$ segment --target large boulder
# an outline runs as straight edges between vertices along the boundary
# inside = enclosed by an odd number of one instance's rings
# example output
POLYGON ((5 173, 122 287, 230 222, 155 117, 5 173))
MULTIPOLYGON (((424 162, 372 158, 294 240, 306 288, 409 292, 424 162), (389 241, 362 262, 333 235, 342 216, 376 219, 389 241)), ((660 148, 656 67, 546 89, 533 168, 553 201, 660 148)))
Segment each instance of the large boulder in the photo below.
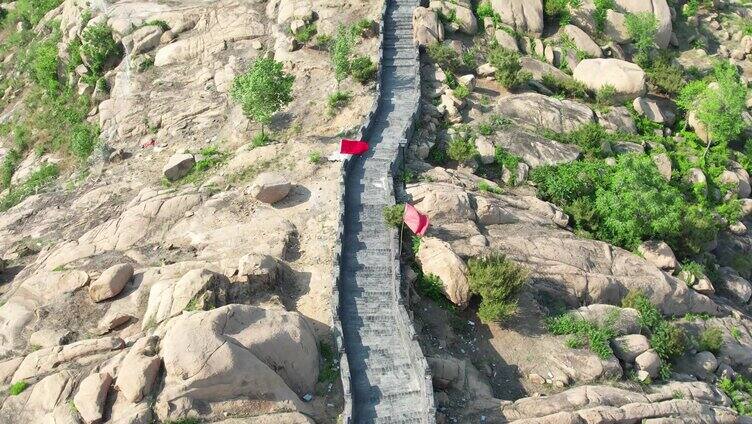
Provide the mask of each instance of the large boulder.
POLYGON ((289 194, 291 187, 290 182, 282 175, 272 172, 265 172, 260 174, 255 178, 250 187, 250 194, 256 199, 264 203, 273 204, 283 199, 289 194))
POLYGON ((614 133, 615 132, 624 132, 632 134, 637 134, 637 129, 634 121, 627 107, 619 106, 617 107, 611 107, 606 110, 600 110, 596 111, 598 122, 606 131, 614 133))
POLYGON ((562 100, 536 93, 524 93, 504 97, 496 107, 497 112, 512 119, 518 123, 533 130, 546 129, 559 133, 564 132, 570 132, 594 121, 595 116, 592 110, 584 104, 569 100, 562 100))
POLYGON ((669 104, 669 102, 662 99, 646 96, 633 99, 633 106, 636 112, 644 116, 654 122, 670 126, 674 124, 676 116, 669 104))
POLYGON ((459 30, 469 35, 475 35, 478 30, 478 26, 476 18, 469 0, 431 0, 428 7, 441 13, 445 16, 454 16, 459 27, 459 30))
POLYGON ((543 10, 543 0, 491 0, 492 9, 501 17, 502 22, 512 27, 518 31, 528 33, 535 35, 541 35, 544 27, 543 10))
POLYGON ((659 356, 654 349, 648 349, 648 350, 638 355, 635 359, 635 369, 638 371, 643 371, 647 373, 650 377, 654 379, 658 377, 661 363, 659 356))
POLYGON ((413 35, 414 41, 417 45, 424 46, 443 41, 444 37, 444 28, 435 10, 422 7, 416 7, 413 13, 413 35))
POLYGON ((664 242, 660 241, 646 241, 638 246, 638 251, 648 262, 665 271, 672 272, 677 268, 679 264, 670 246, 664 242))
POLYGON ((602 57, 603 54, 601 49, 595 41, 584 31, 578 27, 573 25, 566 25, 563 30, 564 32, 580 51, 586 52, 589 56, 597 58, 602 57))
POLYGON ((156 336, 147 336, 139 339, 135 342, 122 361, 118 375, 116 384, 121 394, 130 402, 138 402, 151 393, 155 381, 161 364, 161 359, 156 354, 158 339, 156 336))
POLYGON ((433 275, 437 277, 441 280, 443 290, 449 300, 461 308, 465 308, 469 300, 469 285, 467 277, 468 269, 464 262, 451 248, 448 243, 433 237, 424 237, 421 241, 419 249, 417 253, 416 258, 422 270, 425 275, 433 275))
POLYGON ((646 78, 645 73, 638 65, 625 61, 617 59, 585 59, 578 64, 573 73, 574 78, 584 84, 590 89, 596 91, 605 86, 612 86, 615 90, 615 94, 616 100, 631 100, 637 97, 644 95, 646 91, 646 78))
POLYGON ((610 343, 616 357, 627 363, 633 363, 638 356, 647 351, 650 347, 649 341, 645 336, 638 334, 615 337, 610 343))
POLYGON ((86 424, 100 423, 103 417, 105 402, 112 381, 112 377, 106 372, 89 374, 82 380, 79 386, 78 391, 73 399, 74 405, 86 424))
POLYGON ((734 298, 743 303, 748 302, 752 296, 752 285, 731 267, 721 267, 718 272, 719 278, 719 287, 734 298))
POLYGON ((656 34, 655 41, 659 48, 664 49, 668 47, 670 43, 672 31, 672 22, 670 9, 666 0, 615 0, 616 10, 624 14, 635 13, 653 13, 658 21, 658 30, 656 34))
POLYGON ((128 263, 122 263, 109 268, 103 272, 99 278, 92 282, 89 288, 89 295, 94 302, 100 302, 104 300, 109 299, 117 295, 121 292, 133 275, 134 271, 133 266, 128 263))
POLYGON ((270 408, 307 411, 299 396, 312 393, 318 377, 319 359, 316 339, 307 321, 299 313, 234 304, 203 312, 182 315, 172 321, 162 341, 161 348, 165 372, 164 386, 157 399, 155 410, 162 421, 190 415, 191 411, 201 411, 203 417, 211 421, 223 417, 223 411, 236 410, 252 407, 262 401, 270 408))
POLYGON ((580 149, 574 145, 565 144, 554 141, 535 134, 517 129, 510 129, 508 130, 499 130, 489 137, 495 146, 504 148, 509 153, 518 156, 527 164, 532 168, 549 165, 557 165, 571 162, 576 160, 580 157, 581 153, 580 149))
POLYGON ((195 164, 195 158, 192 154, 182 153, 172 155, 162 170, 164 177, 170 181, 175 181, 187 175, 193 168, 195 164))
POLYGON ((412 202, 420 211, 428 215, 433 223, 448 223, 465 222, 469 220, 474 221, 476 216, 467 193, 463 190, 450 184, 442 184, 418 184, 407 186, 407 193, 411 196, 412 202))

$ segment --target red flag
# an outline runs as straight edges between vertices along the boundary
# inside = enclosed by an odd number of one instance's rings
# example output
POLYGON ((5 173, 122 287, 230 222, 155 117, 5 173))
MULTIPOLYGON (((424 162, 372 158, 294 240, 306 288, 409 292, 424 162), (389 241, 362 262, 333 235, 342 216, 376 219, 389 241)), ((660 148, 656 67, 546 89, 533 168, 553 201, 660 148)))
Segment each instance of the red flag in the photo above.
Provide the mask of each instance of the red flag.
POLYGON ((410 204, 406 202, 405 206, 405 210, 403 219, 405 223, 416 235, 423 236, 426 232, 428 228, 429 224, 429 219, 427 215, 421 213, 410 204))
POLYGON ((351 154, 358 155, 363 153, 368 150, 368 143, 360 140, 356 140, 342 139, 341 141, 340 154, 351 154))

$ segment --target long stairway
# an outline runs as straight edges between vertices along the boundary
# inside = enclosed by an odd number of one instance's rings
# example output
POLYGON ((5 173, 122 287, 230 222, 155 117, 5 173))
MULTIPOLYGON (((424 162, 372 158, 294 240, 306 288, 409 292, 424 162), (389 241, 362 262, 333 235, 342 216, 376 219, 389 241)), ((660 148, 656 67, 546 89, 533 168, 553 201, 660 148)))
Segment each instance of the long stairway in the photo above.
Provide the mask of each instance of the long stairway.
POLYGON ((365 138, 370 143, 370 150, 364 156, 352 158, 346 180, 343 248, 341 261, 339 317, 341 321, 345 348, 349 365, 352 400, 352 423, 434 423, 432 394, 426 384, 425 371, 420 369, 420 360, 425 365, 420 348, 408 339, 411 330, 404 327, 411 325, 404 312, 400 313, 398 275, 392 234, 383 221, 382 207, 394 204, 389 171, 397 155, 419 101, 416 85, 419 77, 416 48, 412 41, 412 11, 418 4, 418 0, 387 0, 383 30, 383 50, 379 104, 365 138))

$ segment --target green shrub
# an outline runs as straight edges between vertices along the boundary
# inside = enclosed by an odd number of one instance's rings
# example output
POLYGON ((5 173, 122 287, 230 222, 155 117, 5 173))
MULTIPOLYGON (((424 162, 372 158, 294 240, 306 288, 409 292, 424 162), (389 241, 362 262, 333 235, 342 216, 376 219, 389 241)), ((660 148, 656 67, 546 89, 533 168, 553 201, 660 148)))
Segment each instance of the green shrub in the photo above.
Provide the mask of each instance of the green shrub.
POLYGON ((336 80, 338 84, 346 78, 350 72, 350 57, 354 42, 352 34, 348 29, 341 25, 340 24, 336 35, 332 41, 330 51, 336 80))
POLYGON ((593 14, 593 18, 596 25, 596 29, 600 34, 605 30, 606 14, 607 10, 614 9, 615 5, 614 0, 594 0, 595 10, 593 14))
POLYGON ((726 143, 734 140, 740 136, 746 127, 744 120, 739 118, 746 109, 746 88, 740 81, 738 71, 735 66, 728 62, 722 62, 715 66, 713 74, 719 88, 707 87, 696 101, 697 118, 706 125, 715 142, 726 143))
POLYGON ((15 24, 18 22, 24 22, 31 26, 36 26, 47 13, 61 4, 63 0, 17 0, 15 3, 15 8, 9 12, 4 21, 6 26, 15 24))
POLYGON ((90 69, 95 76, 103 75, 105 65, 109 59, 121 56, 122 52, 120 45, 113 40, 111 28, 104 23, 88 26, 81 35, 82 39, 81 52, 86 58, 90 69))
POLYGON ((340 109, 346 106, 350 102, 352 98, 352 94, 348 91, 336 91, 327 97, 327 106, 330 112, 340 109))
POLYGON ((559 166, 544 166, 533 169, 530 175, 531 180, 536 184, 539 197, 566 208, 578 199, 587 198, 594 198, 597 189, 603 186, 614 170, 602 161, 592 160, 585 160, 559 166))
POLYGON ((256 147, 260 147, 268 145, 271 141, 271 137, 267 134, 263 132, 258 132, 253 136, 251 140, 251 144, 254 148, 256 147))
POLYGON ((294 80, 294 76, 283 72, 283 64, 269 58, 263 58, 255 61, 247 72, 236 77, 233 82, 230 92, 232 98, 241 105, 246 116, 261 124, 262 134, 264 130, 264 125, 270 124, 273 114, 292 101, 292 87, 294 80))
POLYGON ((338 358, 337 358, 334 350, 331 345, 325 342, 319 342, 319 353, 322 360, 319 374, 318 381, 325 384, 329 384, 334 382, 338 379, 339 375, 338 358))
POLYGON ((87 123, 83 123, 73 127, 70 145, 70 150, 73 155, 80 160, 84 161, 91 155, 97 143, 99 135, 99 130, 98 128, 87 123))
POLYGON ((498 166, 507 170, 510 174, 511 178, 510 182, 513 186, 516 182, 516 177, 518 166, 522 160, 519 156, 511 154, 501 147, 496 147, 495 152, 495 161, 498 166))
POLYGON ((494 133, 494 128, 491 124, 487 123, 482 123, 478 125, 478 133, 485 136, 488 136, 494 133))
POLYGON ((499 187, 495 185, 492 185, 485 181, 482 180, 478 182, 477 186, 478 190, 484 192, 488 192, 498 194, 502 194, 503 190, 499 187))
POLYGON ((319 164, 322 160, 321 153, 317 151, 314 151, 309 154, 308 159, 309 157, 309 162, 315 164, 319 164))
POLYGON ((19 203, 29 196, 33 194, 57 178, 59 171, 56 165, 52 164, 46 164, 30 175, 24 182, 17 186, 12 188, 9 193, 0 199, 0 212, 6 211, 19 203))
POLYGON ((446 298, 442 281, 438 276, 429 274, 429 276, 419 271, 415 287, 418 294, 432 300, 440 306, 450 309, 452 308, 451 302, 446 298))
POLYGON ((396 228, 400 228, 403 222, 405 208, 405 204, 397 204, 392 206, 386 206, 382 209, 382 213, 385 223, 389 226, 396 228))
POLYGON ((453 93, 458 99, 463 100, 469 96, 471 92, 467 86, 460 84, 453 90, 453 93))
POLYGON ((645 68, 650 62, 650 51, 655 45, 655 39, 658 28, 658 21, 654 14, 650 12, 641 12, 643 13, 628 14, 625 22, 628 34, 632 39, 637 52, 636 55, 636 62, 645 68))
POLYGON ((567 346, 571 348, 582 348, 586 346, 604 360, 613 356, 613 352, 610 346, 610 341, 616 336, 613 326, 618 315, 614 315, 607 318, 605 325, 600 326, 570 314, 565 314, 558 316, 546 319, 546 326, 549 332, 556 335, 571 335, 566 342, 567 346))
POLYGON ((733 407, 739 414, 748 416, 752 415, 752 380, 747 379, 741 375, 736 375, 734 381, 727 377, 721 378, 718 382, 718 387, 731 399, 733 407))
POLYGON ((481 297, 481 302, 478 311, 478 315, 483 322, 502 321, 516 312, 517 304, 516 298, 526 283, 528 276, 528 271, 508 260, 502 253, 492 253, 487 256, 478 258, 473 258, 468 261, 468 280, 471 292, 481 297))
POLYGON ((613 105, 615 101, 616 91, 615 87, 607 84, 601 87, 596 91, 596 95, 595 97, 597 105, 602 107, 607 106, 613 105))
POLYGON ((53 40, 33 44, 28 51, 31 58, 31 65, 32 79, 38 84, 50 93, 55 93, 59 87, 57 76, 58 64, 58 54, 56 42, 53 40))
POLYGON ((69 44, 67 48, 68 56, 68 61, 66 64, 66 71, 69 73, 74 72, 75 68, 84 63, 81 56, 81 49, 82 45, 81 41, 78 37, 74 37, 69 44))
POLYGON ((308 43, 306 42, 310 41, 316 34, 317 30, 315 23, 307 23, 301 28, 293 35, 294 39, 302 44, 308 43))
POLYGON ((506 88, 514 88, 526 84, 532 77, 529 72, 522 70, 519 54, 495 45, 490 51, 487 58, 490 64, 496 68, 495 79, 506 88))
POLYGON ((167 22, 163 20, 156 19, 154 20, 150 20, 145 22, 138 27, 154 26, 159 27, 162 31, 166 31, 170 30, 170 26, 167 22))
POLYGON ((451 159, 461 163, 470 160, 479 154, 475 146, 474 140, 470 137, 464 137, 455 136, 449 141, 447 151, 447 156, 451 159))
POLYGON ((439 42, 435 42, 427 46, 426 51, 431 60, 446 71, 456 72, 461 67, 461 62, 458 54, 450 45, 439 42))
POLYGON ((28 388, 29 384, 25 381, 21 380, 13 383, 10 386, 8 390, 10 396, 16 396, 18 395, 28 388))
POLYGON ((585 100, 589 98, 588 92, 586 86, 582 83, 572 78, 559 78, 551 74, 545 74, 542 78, 542 83, 552 91, 555 95, 585 100))
MULTIPOLYGON (((647 298, 645 294, 639 291, 631 291, 622 301, 622 306, 636 309, 640 315, 640 322, 643 327, 647 328, 650 334, 650 345, 660 357, 665 364, 683 355, 686 349, 686 337, 684 331, 679 327, 666 321, 656 306, 647 298)), ((670 369, 667 368, 661 372, 663 379, 667 378, 666 374, 670 374, 670 369)))
POLYGON ((20 153, 16 149, 12 149, 4 156, 2 164, 0 168, 0 191, 10 187, 12 178, 14 174, 16 169, 22 158, 20 153))
POLYGON ((571 18, 570 11, 570 7, 577 8, 581 6, 581 0, 545 0, 543 3, 545 16, 549 21, 558 22, 561 26, 568 24, 571 18))
POLYGON ((361 19, 354 23, 350 28, 351 32, 354 36, 363 37, 374 28, 374 21, 367 19, 361 19))
POLYGON ((351 61, 351 76, 357 81, 361 83, 365 83, 373 79, 377 71, 377 65, 367 56, 358 56, 351 61))
POLYGON ((659 92, 665 94, 674 95, 680 92, 685 83, 681 67, 673 64, 669 58, 665 55, 660 55, 646 71, 649 83, 659 92))
POLYGON ((594 123, 590 123, 580 127, 573 131, 566 133, 559 133, 548 130, 540 132, 544 137, 567 144, 572 144, 576 145, 582 149, 587 157, 603 157, 602 146, 603 142, 623 140, 624 134, 609 134, 601 125, 594 123))
POLYGON ((698 345, 698 351, 708 351, 717 354, 720 350, 723 344, 723 333, 721 329, 716 327, 711 327, 706 329, 699 334, 698 345))
POLYGON ((315 45, 320 49, 325 50, 329 50, 331 47, 333 42, 333 38, 331 35, 325 34, 318 34, 315 39, 315 45))

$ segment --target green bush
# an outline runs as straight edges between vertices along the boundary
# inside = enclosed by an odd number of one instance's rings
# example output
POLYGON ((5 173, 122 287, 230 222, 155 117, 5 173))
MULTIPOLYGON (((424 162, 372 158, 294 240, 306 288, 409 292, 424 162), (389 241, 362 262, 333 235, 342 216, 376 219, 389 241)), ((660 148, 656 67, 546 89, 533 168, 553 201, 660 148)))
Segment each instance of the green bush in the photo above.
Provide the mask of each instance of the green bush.
POLYGON ((377 71, 377 65, 367 56, 358 56, 351 61, 351 76, 357 81, 361 83, 365 83, 373 79, 377 71))
POLYGON ((455 72, 461 67, 461 61, 457 52, 449 45, 440 42, 436 42, 427 46, 426 51, 431 60, 446 71, 455 72))
POLYGON ((251 140, 251 144, 254 148, 256 147, 260 147, 268 145, 271 141, 271 137, 267 134, 263 132, 258 132, 253 136, 251 140))
POLYGON ((608 84, 601 87, 596 91, 596 95, 595 97, 597 105, 602 107, 607 106, 612 106, 615 102, 616 90, 614 86, 608 84))
POLYGON ((336 80, 338 84, 346 78, 350 72, 350 57, 354 43, 352 32, 340 24, 336 35, 333 39, 330 50, 336 80))
POLYGON ((468 261, 468 280, 471 292, 481 297, 481 302, 478 311, 478 315, 483 322, 502 321, 516 312, 517 304, 516 298, 526 283, 528 276, 528 271, 508 260, 502 253, 492 253, 487 256, 478 258, 473 258, 468 261))
POLYGON ((606 11, 610 9, 614 9, 615 5, 614 0, 594 0, 595 10, 593 14, 594 21, 596 25, 596 30, 601 33, 605 30, 606 15, 606 11))
POLYGON ((308 23, 298 30, 298 32, 293 35, 296 41, 301 42, 299 43, 304 44, 311 40, 316 34, 317 30, 315 23, 308 23))
POLYGON ((310 163, 317 164, 321 163, 322 159, 321 154, 319 151, 315 151, 310 153, 308 157, 310 163))
POLYGON ((572 78, 559 78, 551 74, 545 74, 542 78, 542 83, 552 91, 555 95, 584 100, 589 98, 588 92, 586 86, 582 83, 572 78))
POLYGON ((520 157, 509 153, 504 148, 500 147, 496 147, 495 152, 495 161, 498 166, 507 170, 510 174, 511 178, 510 182, 513 186, 516 182, 517 168, 521 161, 522 161, 520 157))
POLYGON ((455 136, 448 142, 447 154, 449 158, 461 163, 469 160, 479 155, 472 137, 464 137, 455 136))
POLYGON ((47 13, 61 4, 63 0, 17 0, 15 3, 15 8, 9 12, 4 21, 6 26, 13 25, 19 22, 24 22, 31 26, 36 26, 47 13))
POLYGON ((494 133, 495 129, 494 128, 491 124, 487 123, 482 123, 478 125, 478 133, 485 136, 488 136, 494 133))
POLYGON ((603 186, 614 170, 602 161, 592 160, 585 160, 559 166, 544 166, 533 169, 530 175, 531 180, 536 184, 539 197, 566 208, 578 199, 587 198, 594 198, 597 189, 603 186))
MULTIPOLYGON (((645 294, 639 291, 631 291, 622 301, 622 306, 636 309, 640 315, 640 322, 643 327, 647 328, 650 334, 650 345, 660 357, 665 365, 684 354, 686 347, 686 336, 683 330, 679 327, 666 321, 656 306, 647 298, 645 294)), ((668 376, 665 375, 671 371, 667 368, 660 373, 664 379, 668 376)))
POLYGON ((39 85, 50 93, 55 93, 59 87, 57 76, 58 64, 58 54, 56 42, 53 40, 37 43, 31 46, 29 50, 29 55, 31 59, 31 65, 32 79, 39 85))
POLYGON ((114 41, 111 28, 104 23, 88 26, 81 35, 82 41, 81 52, 87 60, 90 69, 95 76, 100 76, 103 74, 105 65, 107 61, 121 55, 122 51, 119 44, 114 41))
POLYGON ((453 91, 453 93, 457 99, 463 100, 467 98, 471 93, 471 92, 467 86, 459 84, 453 91))
POLYGON ((99 130, 98 128, 87 123, 81 123, 73 128, 70 144, 70 150, 73 155, 80 160, 86 160, 92 153, 97 143, 99 135, 99 130))
POLYGON ((20 153, 16 149, 12 149, 4 156, 2 164, 0 167, 0 191, 10 187, 12 178, 14 174, 16 169, 22 158, 20 153))
POLYGON ((698 351, 708 351, 717 354, 720 350, 723 344, 723 333, 721 329, 716 327, 711 327, 706 329, 699 334, 698 345, 698 351))
POLYGON ((17 396, 28 388, 29 384, 25 381, 21 380, 13 383, 10 386, 8 390, 10 396, 17 396))
POLYGON ((545 17, 550 21, 557 22, 562 26, 568 24, 571 18, 570 11, 570 7, 577 8, 581 6, 581 0, 544 0, 543 4, 545 17))
POLYGON ((498 194, 502 194, 503 190, 499 187, 495 185, 492 185, 485 181, 482 180, 478 182, 477 187, 479 191, 493 193, 498 194))
POLYGON ((57 178, 59 171, 56 165, 52 164, 46 164, 30 175, 27 180, 17 186, 12 188, 9 193, 0 199, 0 212, 4 212, 18 204, 30 195, 34 194, 39 190, 57 178))
POLYGON ((329 384, 334 382, 338 379, 339 375, 338 358, 337 358, 334 350, 331 345, 325 342, 319 342, 319 353, 322 360, 321 363, 321 368, 319 374, 318 381, 325 384, 329 384))
POLYGON ((698 119, 705 124, 714 141, 725 143, 735 140, 741 135, 746 126, 744 120, 740 118, 742 114, 746 109, 746 88, 740 81, 738 71, 734 65, 728 62, 722 62, 715 66, 713 75, 718 88, 707 86, 695 100, 698 119))
POLYGON ((493 46, 490 51, 487 58, 490 64, 496 68, 495 79, 506 88, 514 88, 526 84, 532 77, 529 72, 522 70, 519 53, 511 51, 498 46, 493 46))
POLYGON ((350 102, 352 98, 352 94, 348 91, 336 91, 327 97, 327 106, 330 112, 340 109, 346 106, 350 102))
POLYGON ((354 23, 350 28, 351 32, 354 36, 363 37, 369 32, 373 29, 374 25, 373 21, 369 19, 361 19, 354 23))
POLYGON ((269 124, 273 115, 283 107, 292 101, 292 87, 294 80, 294 76, 283 72, 283 64, 269 58, 263 58, 255 61, 247 72, 236 77, 233 82, 230 92, 232 98, 241 105, 246 116, 261 124, 262 134, 264 130, 264 126, 269 124))
POLYGON ((752 380, 747 379, 741 375, 736 375, 734 381, 727 377, 721 378, 718 383, 718 387, 731 399, 733 407, 739 414, 748 416, 752 415, 752 380))
POLYGON ((677 94, 686 85, 681 67, 672 63, 669 57, 665 55, 661 55, 654 60, 650 67, 645 70, 647 74, 649 83, 659 92, 664 94, 673 95, 677 94))
POLYGON ((629 135, 621 134, 614 134, 608 133, 601 125, 594 123, 590 123, 579 127, 579 128, 573 131, 566 133, 559 133, 548 130, 540 132, 544 137, 567 144, 574 144, 581 148, 587 157, 594 158, 603 156, 602 145, 604 142, 624 140, 629 135))
POLYGON ((650 12, 641 12, 643 13, 628 14, 625 22, 628 34, 632 39, 637 52, 636 55, 636 62, 645 68, 650 62, 650 52, 655 45, 655 39, 658 28, 658 21, 654 14, 650 12))
POLYGON ((396 228, 400 228, 403 222, 405 208, 405 204, 397 204, 392 206, 386 206, 382 209, 382 213, 385 223, 389 226, 396 228))
POLYGON ((566 342, 567 346, 571 348, 581 348, 587 346, 602 359, 607 359, 613 356, 613 352, 610 346, 610 342, 616 335, 613 326, 618 315, 609 316, 606 321, 605 325, 600 326, 570 314, 565 314, 559 316, 548 318, 546 324, 548 331, 556 335, 571 335, 566 342))

